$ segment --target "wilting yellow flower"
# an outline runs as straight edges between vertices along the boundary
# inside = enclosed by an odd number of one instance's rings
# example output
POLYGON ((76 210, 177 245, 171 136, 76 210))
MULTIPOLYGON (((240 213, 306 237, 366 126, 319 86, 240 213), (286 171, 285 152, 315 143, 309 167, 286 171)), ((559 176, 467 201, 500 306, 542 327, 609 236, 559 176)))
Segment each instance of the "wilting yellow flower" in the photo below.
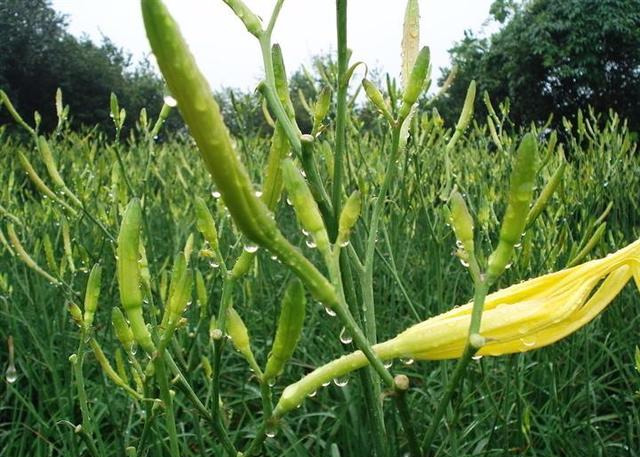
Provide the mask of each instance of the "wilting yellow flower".
MULTIPOLYGON (((574 332, 589 322, 605 308, 633 276, 640 289, 640 239, 632 244, 604 258, 529 280, 488 295, 486 299, 479 334, 487 341, 476 354, 493 356, 533 350, 553 343, 574 332)), ((374 346, 375 351, 381 359, 385 360, 402 357, 424 360, 435 360, 461 357, 467 341, 472 307, 470 303, 426 320, 409 328, 392 339, 374 346)), ((278 405, 278 414, 287 411, 301 402, 306 395, 332 379, 364 366, 368 363, 364 353, 357 351, 324 365, 285 389, 278 405)))

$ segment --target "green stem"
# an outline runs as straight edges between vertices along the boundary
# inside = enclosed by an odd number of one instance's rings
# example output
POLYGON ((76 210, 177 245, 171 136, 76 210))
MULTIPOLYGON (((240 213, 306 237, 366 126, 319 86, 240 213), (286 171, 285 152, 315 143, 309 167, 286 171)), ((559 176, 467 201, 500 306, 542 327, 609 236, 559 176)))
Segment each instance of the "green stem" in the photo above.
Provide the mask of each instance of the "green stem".
POLYGON ((348 83, 346 76, 348 61, 347 36, 347 0, 336 0, 338 55, 338 82, 336 114, 336 146, 334 158, 334 164, 332 188, 332 203, 335 219, 338 220, 341 210, 342 188, 344 161, 345 152, 347 95, 348 83))
MULTIPOLYGON (((455 391, 456 391, 466 372, 467 367, 478 348, 471 346, 468 339, 463 354, 459 360, 443 396, 440 401, 434 414, 431 419, 431 423, 423 440, 422 448, 429 451, 441 420, 455 391)), ((469 336, 478 333, 481 322, 481 318, 485 300, 489 287, 489 283, 485 281, 476 285, 470 325, 469 330, 469 336)))
POLYGON ((396 387, 395 396, 395 402, 405 434, 406 434, 411 456, 416 457, 421 457, 422 455, 411 417, 411 414, 406 401, 406 390, 398 389, 396 387))
POLYGON ((160 397, 164 404, 166 417, 166 426, 169 437, 171 457, 179 457, 180 454, 179 449, 172 396, 169 387, 168 375, 167 374, 165 362, 163 357, 157 357, 154 362, 156 372, 155 375, 158 382, 160 397))

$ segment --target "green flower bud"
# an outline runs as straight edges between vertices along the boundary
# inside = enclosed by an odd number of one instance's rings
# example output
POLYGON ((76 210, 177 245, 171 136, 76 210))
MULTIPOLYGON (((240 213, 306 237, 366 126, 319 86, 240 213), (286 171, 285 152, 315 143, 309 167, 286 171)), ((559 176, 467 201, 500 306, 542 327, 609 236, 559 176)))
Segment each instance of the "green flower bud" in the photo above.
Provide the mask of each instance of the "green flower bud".
POLYGON ((117 242, 117 267, 118 283, 121 303, 129 319, 134 338, 147 353, 153 353, 154 345, 144 320, 142 307, 143 299, 141 284, 141 274, 139 260, 140 230, 142 219, 142 211, 138 199, 132 199, 128 205, 123 216, 117 242))
POLYGON ((273 69, 275 81, 275 86, 278 97, 280 100, 288 117, 293 120, 295 119, 295 111, 290 97, 289 90, 288 81, 281 48, 277 43, 272 46, 272 53, 273 69))
POLYGON ((49 145, 44 136, 39 136, 37 141, 38 149, 41 155, 43 161, 47 169, 48 173, 52 180, 57 186, 62 187, 66 187, 63 179, 60 175, 57 166, 53 157, 53 154, 49 145))
POLYGON ((331 102, 331 98, 332 92, 330 86, 324 86, 320 92, 318 96, 316 101, 315 106, 313 117, 313 127, 312 131, 314 135, 319 132, 323 122, 329 111, 331 102))
POLYGON ((461 194, 456 189, 451 193, 450 201, 451 221, 456 237, 461 243, 468 255, 474 255, 474 224, 473 219, 461 194))
POLYGON ((325 252, 329 246, 329 242, 324 223, 320 213, 319 209, 305 180, 291 159, 287 159, 282 163, 283 177, 284 183, 288 193, 289 198, 292 203, 299 221, 303 228, 310 233, 321 252, 325 252))
POLYGON ((248 331, 242 319, 232 306, 227 309, 227 317, 226 324, 227 332, 229 335, 235 348, 248 359, 253 359, 254 357, 250 345, 250 339, 248 331))
POLYGON ((361 195, 359 191, 354 191, 349 197, 342 210, 340 215, 338 237, 339 243, 346 243, 349 239, 351 231, 355 225, 360 215, 361 209, 361 195))
POLYGON ((194 205, 196 216, 196 226, 198 230, 209 244, 215 253, 218 251, 218 236, 215 222, 204 200, 200 197, 196 197, 194 201, 194 205))
POLYGON ((534 136, 530 132, 523 139, 519 147, 511 178, 508 204, 501 227, 498 246, 489 258, 487 274, 490 281, 494 281, 504 270, 510 261, 514 247, 519 241, 525 227, 533 192, 537 167, 537 144, 534 136))
POLYGON ((413 66, 407 85, 403 94, 403 103, 399 113, 399 118, 404 119, 408 116, 413 106, 422 92, 426 81, 429 70, 430 58, 430 52, 428 47, 423 47, 420 51, 413 66))
POLYGON ((274 378, 280 374, 285 364, 291 357, 295 349, 300 338, 304 322, 306 301, 304 288, 301 282, 296 279, 291 282, 288 287, 283 298, 280 316, 271 352, 268 359, 264 374, 264 379, 268 380, 274 378))
POLYGON ((567 162, 563 159, 561 164, 549 180, 536 200, 527 217, 526 228, 530 227, 547 205, 548 201, 555 192, 558 186, 562 181, 567 162))
POLYGON ((82 311, 78 305, 74 303, 69 303, 68 308, 68 310, 75 323, 80 326, 83 326, 83 315, 82 311))
POLYGON ((121 310, 117 307, 112 307, 112 324, 116 333, 118 339, 127 352, 129 352, 133 349, 134 343, 134 337, 132 332, 121 310))
POLYGON ((84 320, 86 328, 90 328, 93 322, 95 313, 97 309, 101 283, 101 275, 102 269, 97 263, 92 269, 89 276, 86 289, 84 303, 84 320))
POLYGON ((382 94, 375 85, 368 80, 363 78, 362 84, 366 94, 368 98, 371 102, 378 110, 390 123, 394 123, 393 117, 391 114, 389 107, 382 94))

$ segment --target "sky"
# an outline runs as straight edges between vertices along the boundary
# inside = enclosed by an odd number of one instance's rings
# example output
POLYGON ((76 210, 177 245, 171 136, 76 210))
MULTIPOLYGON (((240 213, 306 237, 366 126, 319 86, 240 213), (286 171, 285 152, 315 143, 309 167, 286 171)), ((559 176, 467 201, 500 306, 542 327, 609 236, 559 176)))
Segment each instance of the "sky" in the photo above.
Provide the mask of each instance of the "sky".
MULTIPOLYGON (((262 72, 261 59, 257 40, 249 33, 222 0, 166 0, 165 2, 176 19, 201 69, 214 89, 233 87, 251 91, 260 80, 262 72)), ((348 0, 348 47, 353 50, 352 62, 363 61, 371 68, 377 68, 395 77, 400 74, 400 47, 405 0, 348 0)), ((70 32, 77 36, 86 35, 98 43, 104 35, 139 59, 151 53, 145 36, 138 0, 52 0, 52 7, 67 16, 70 32)), ((274 32, 273 40, 281 45, 289 74, 302 64, 309 65, 312 56, 328 52, 336 52, 335 2, 331 0, 286 0, 274 32)), ((419 0, 420 12, 421 45, 428 45, 431 49, 433 77, 438 78, 440 68, 448 65, 448 50, 469 29, 477 33, 487 34, 497 29, 495 22, 487 22, 491 0, 419 0)), ((244 0, 257 15, 268 19, 275 0, 244 0)))

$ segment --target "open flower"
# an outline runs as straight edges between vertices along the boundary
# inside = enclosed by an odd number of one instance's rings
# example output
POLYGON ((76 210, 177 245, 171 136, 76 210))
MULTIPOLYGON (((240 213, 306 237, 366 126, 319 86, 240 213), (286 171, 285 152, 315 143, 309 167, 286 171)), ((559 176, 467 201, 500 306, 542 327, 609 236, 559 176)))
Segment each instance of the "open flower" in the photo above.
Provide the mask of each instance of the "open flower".
MULTIPOLYGON (((592 320, 611 302, 632 276, 640 289, 640 239, 626 247, 601 259, 595 260, 570 268, 529 280, 498 291, 488 296, 485 301, 480 332, 486 343, 478 350, 478 355, 494 356, 532 350, 551 344, 571 334, 592 320)), ((461 357, 466 344, 473 305, 469 303, 412 326, 392 339, 374 346, 375 351, 382 360, 404 357, 420 360, 435 360, 461 357)), ((278 405, 278 412, 285 412, 300 403, 306 395, 330 380, 367 365, 367 360, 362 352, 356 351, 320 367, 296 383, 286 388, 278 405)))

